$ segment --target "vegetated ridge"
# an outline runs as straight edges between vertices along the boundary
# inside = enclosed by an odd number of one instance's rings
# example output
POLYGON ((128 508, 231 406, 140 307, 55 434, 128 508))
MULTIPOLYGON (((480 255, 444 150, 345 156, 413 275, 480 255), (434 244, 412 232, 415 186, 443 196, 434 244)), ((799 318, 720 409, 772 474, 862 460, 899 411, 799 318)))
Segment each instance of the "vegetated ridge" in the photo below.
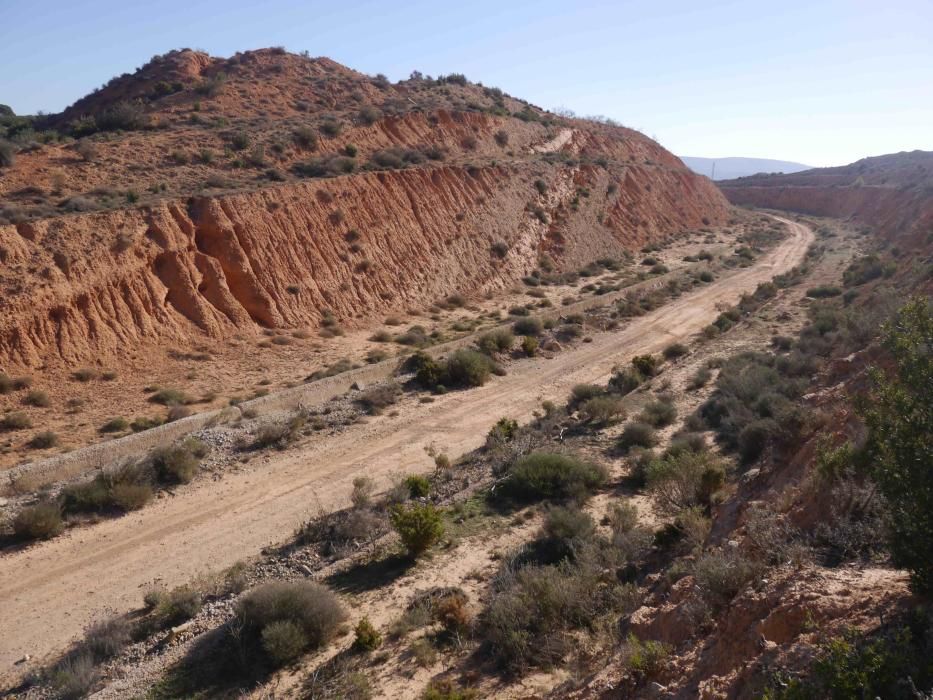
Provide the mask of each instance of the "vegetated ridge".
POLYGON ((677 158, 640 133, 612 124, 561 118, 456 74, 432 80, 419 74, 393 85, 382 76, 371 78, 329 61, 268 49, 220 59, 187 49, 159 56, 133 74, 120 76, 59 114, 42 118, 2 117, 8 163, 0 187, 3 223, 0 227, 0 365, 24 366, 145 356, 152 348, 190 346, 227 333, 315 325, 328 315, 346 322, 394 309, 429 304, 453 292, 470 295, 504 288, 536 268, 544 255, 558 271, 641 246, 685 229, 724 221, 728 203, 710 183, 687 170, 677 158))

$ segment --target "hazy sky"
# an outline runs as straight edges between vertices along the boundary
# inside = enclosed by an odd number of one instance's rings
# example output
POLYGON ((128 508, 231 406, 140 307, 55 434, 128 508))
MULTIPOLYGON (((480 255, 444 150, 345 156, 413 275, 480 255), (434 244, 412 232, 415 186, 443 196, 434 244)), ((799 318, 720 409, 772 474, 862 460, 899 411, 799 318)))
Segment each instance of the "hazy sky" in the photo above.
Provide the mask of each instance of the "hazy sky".
POLYGON ((456 71, 547 108, 563 106, 582 114, 604 114, 656 137, 666 147, 680 155, 772 157, 819 166, 846 163, 864 156, 913 149, 933 150, 933 0, 783 0, 779 2, 705 0, 632 2, 475 0, 467 2, 408 2, 244 0, 163 0, 143 3, 130 0, 0 0, 0 100, 18 112, 58 111, 114 75, 135 70, 155 54, 187 46, 225 57, 239 50, 276 45, 329 57, 359 70, 400 80, 414 69, 433 75, 456 71))

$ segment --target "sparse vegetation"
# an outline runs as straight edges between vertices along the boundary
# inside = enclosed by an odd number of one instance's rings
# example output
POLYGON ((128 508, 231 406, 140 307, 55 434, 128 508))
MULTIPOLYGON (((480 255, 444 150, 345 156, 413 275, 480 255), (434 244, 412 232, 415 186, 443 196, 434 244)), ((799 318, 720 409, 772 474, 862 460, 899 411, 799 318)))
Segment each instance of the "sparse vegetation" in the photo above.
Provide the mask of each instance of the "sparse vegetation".
POLYGON ((584 499, 605 482, 607 475, 604 467, 583 460, 571 454, 535 452, 518 460, 510 470, 502 489, 509 497, 522 501, 531 501, 545 499, 584 499))

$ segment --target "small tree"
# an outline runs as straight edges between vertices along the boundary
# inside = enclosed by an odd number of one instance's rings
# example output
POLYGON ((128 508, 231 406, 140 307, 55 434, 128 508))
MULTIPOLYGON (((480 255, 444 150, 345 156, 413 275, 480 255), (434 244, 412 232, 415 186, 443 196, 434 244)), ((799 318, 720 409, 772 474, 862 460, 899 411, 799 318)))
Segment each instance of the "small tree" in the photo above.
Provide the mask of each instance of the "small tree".
POLYGON ((869 401, 864 401, 859 408, 869 430, 867 448, 874 476, 889 503, 890 545, 895 564, 910 569, 915 589, 926 594, 933 594, 933 439, 933 411, 930 406, 933 393, 933 318, 929 302, 915 297, 905 305, 883 329, 883 345, 894 361, 894 372, 887 376, 877 369, 873 371, 874 390, 869 401))
POLYGON ((440 512, 431 504, 417 504, 406 508, 401 505, 397 505, 391 510, 390 519, 392 524, 412 558, 417 558, 424 553, 444 535, 444 529, 440 512))

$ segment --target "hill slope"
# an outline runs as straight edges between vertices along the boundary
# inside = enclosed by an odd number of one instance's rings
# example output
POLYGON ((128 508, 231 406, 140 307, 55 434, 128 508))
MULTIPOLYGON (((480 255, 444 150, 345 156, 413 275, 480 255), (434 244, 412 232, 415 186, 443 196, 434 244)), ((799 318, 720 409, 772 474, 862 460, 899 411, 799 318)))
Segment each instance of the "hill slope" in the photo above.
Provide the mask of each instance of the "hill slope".
POLYGON ((724 220, 728 206, 719 192, 653 141, 633 130, 580 120, 560 119, 496 90, 475 85, 456 75, 435 80, 418 76, 394 85, 330 62, 268 49, 220 59, 187 49, 157 57, 133 74, 120 76, 59 114, 6 130, 21 149, 0 184, 5 225, 0 225, 0 364, 14 366, 62 365, 149 356, 151 349, 184 348, 237 332, 316 325, 326 316, 348 321, 400 308, 428 305, 451 293, 474 294, 504 288, 536 268, 542 255, 558 270, 573 269, 600 256, 614 256, 677 232, 724 220))
POLYGON ((933 200, 930 196, 933 186, 933 152, 913 151, 862 159, 846 166, 814 169, 787 175, 759 175, 717 183, 732 203, 789 210, 830 217, 851 218, 873 227, 888 238, 925 235, 933 225, 933 200))
POLYGON ((748 176, 763 173, 793 173, 810 169, 810 167, 796 162, 768 159, 736 157, 718 158, 712 158, 681 156, 681 160, 694 172, 710 177, 718 181, 748 176), (715 163, 715 172, 713 169, 715 163))

